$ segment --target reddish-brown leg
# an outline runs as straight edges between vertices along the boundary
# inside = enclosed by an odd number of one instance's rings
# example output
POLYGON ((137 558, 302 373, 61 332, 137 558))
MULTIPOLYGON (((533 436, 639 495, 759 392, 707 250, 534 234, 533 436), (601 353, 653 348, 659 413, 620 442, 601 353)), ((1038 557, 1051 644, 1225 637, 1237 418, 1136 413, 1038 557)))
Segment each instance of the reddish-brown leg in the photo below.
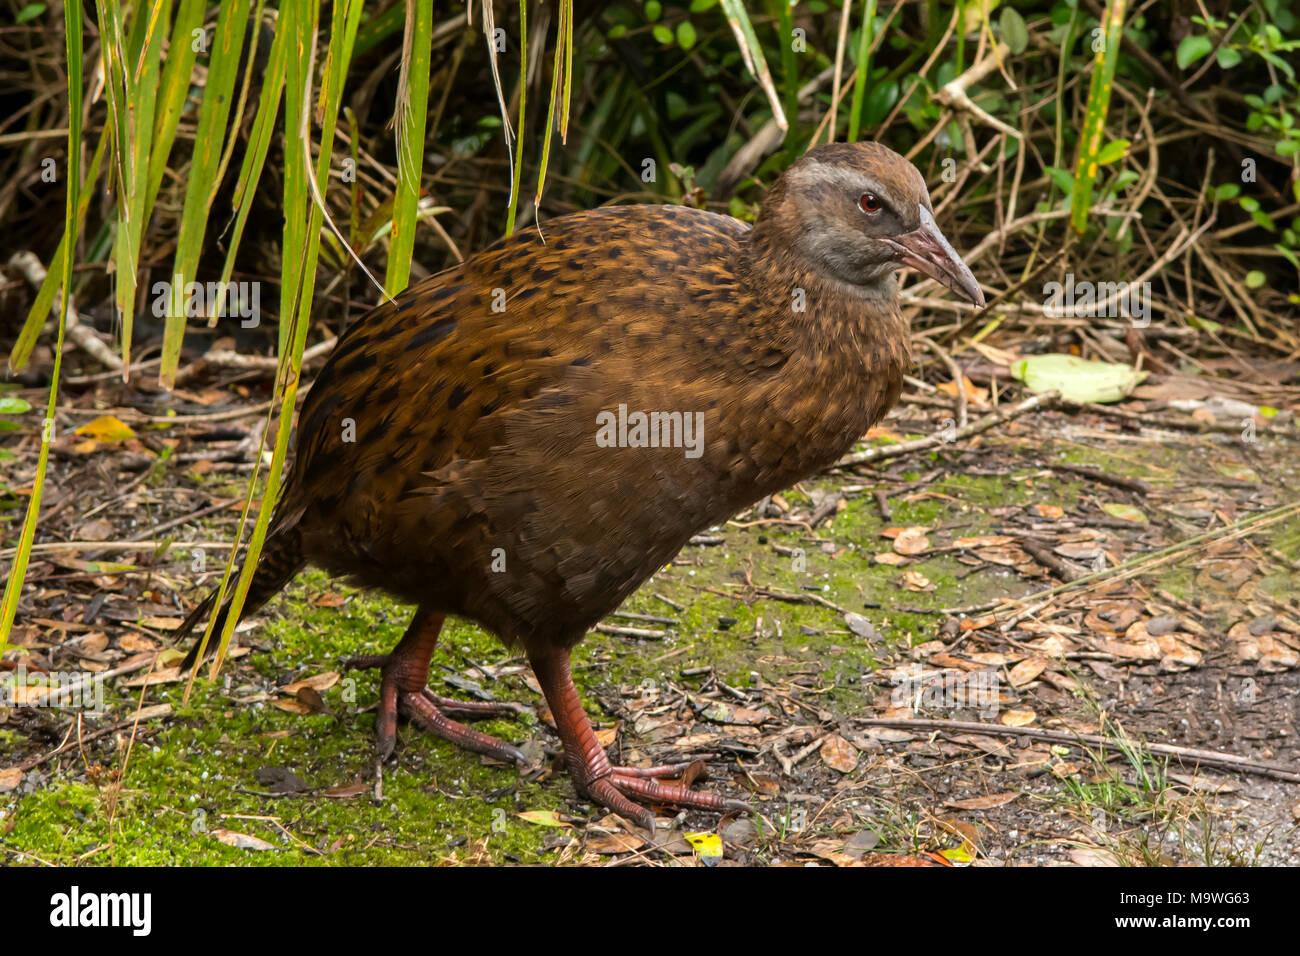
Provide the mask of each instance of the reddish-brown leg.
POLYGON ((745 803, 677 785, 661 783, 656 777, 676 775, 686 768, 686 763, 648 768, 614 767, 598 741, 571 678, 568 651, 550 649, 536 654, 530 653, 529 659, 551 709, 563 744, 569 770, 579 793, 652 832, 655 826, 653 813, 634 802, 632 797, 647 803, 719 812, 750 809, 745 803))
POLYGON ((395 747, 397 718, 399 712, 424 731, 470 750, 506 762, 527 765, 527 757, 517 747, 458 723, 450 715, 472 717, 516 716, 524 709, 513 703, 464 702, 434 694, 426 685, 429 665, 445 615, 420 608, 417 612, 401 641, 390 655, 359 655, 344 662, 344 669, 381 668, 381 685, 376 724, 376 748, 381 760, 387 759, 395 747))

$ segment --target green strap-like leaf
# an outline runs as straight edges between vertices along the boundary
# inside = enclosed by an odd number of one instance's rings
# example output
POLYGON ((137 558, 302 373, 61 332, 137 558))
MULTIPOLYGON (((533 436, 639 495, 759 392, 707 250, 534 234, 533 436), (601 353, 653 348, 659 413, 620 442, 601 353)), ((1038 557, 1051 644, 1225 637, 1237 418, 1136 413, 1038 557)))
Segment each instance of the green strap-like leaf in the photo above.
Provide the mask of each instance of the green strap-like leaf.
MULTIPOLYGON (((524 131, 526 101, 527 55, 527 0, 520 0, 520 53, 519 76, 519 107, 517 124, 518 134, 515 138, 516 143, 513 157, 512 186, 508 207, 505 235, 509 236, 513 233, 519 199, 523 160, 522 139, 524 131)), ((489 48, 491 52, 494 71, 496 68, 495 48, 489 35, 489 48)), ((507 142, 511 139, 507 130, 507 142)), ((502 98, 502 106, 504 114, 504 99, 502 98)), ((508 128, 508 116, 506 122, 508 128)))
MULTIPOLYGON (((282 19, 277 12, 277 25, 265 68, 261 78, 261 90, 252 128, 232 197, 232 201, 237 212, 221 277, 222 284, 230 281, 236 256, 251 209, 256 184, 259 180, 273 135, 285 83, 290 35, 283 27, 282 19)), ((216 214, 223 217, 227 211, 218 208, 216 214)))
POLYGON ((160 384, 170 389, 175 378, 186 322, 184 291, 187 283, 194 281, 216 183, 215 178, 225 138, 235 82, 238 75, 244 35, 249 22, 249 0, 229 0, 222 3, 215 33, 196 133, 194 153, 189 174, 174 265, 170 276, 171 292, 167 309, 159 377, 160 384))
POLYGON ((1093 189, 1099 166, 1098 158, 1103 149, 1104 128, 1113 88, 1113 76, 1119 59, 1126 0, 1110 0, 1101 25, 1083 128, 1081 133, 1072 194, 1070 223, 1073 230, 1080 235, 1085 232, 1088 212, 1092 204, 1093 189))
MULTIPOLYGON (((64 257, 68 247, 69 236, 65 232, 50 262, 46 276, 38 292, 9 358, 9 369, 16 371, 24 368, 44 326, 62 282, 64 257)), ((74 244, 83 229, 88 206, 94 194, 94 189, 110 137, 109 128, 105 126, 90 164, 85 183, 80 187, 72 235, 74 244)), ((65 288, 64 302, 70 301, 65 288)))
POLYGON ((396 122, 398 174, 385 286, 389 295, 396 295, 408 285, 418 215, 418 206, 423 161, 429 85, 432 29, 432 0, 408 0, 402 66, 399 88, 396 122))
POLYGON ((540 204, 549 165, 550 149, 554 127, 558 122, 562 137, 567 135, 571 87, 573 29, 571 0, 561 0, 550 97, 543 132, 542 154, 534 203, 536 217, 540 223, 540 204))
MULTIPOLYGON (((54 425, 67 310, 61 308, 59 319, 45 423, 42 432, 39 454, 28 505, 13 562, 9 568, 3 596, 0 600, 0 658, 6 650, 24 580, 39 514, 54 425)), ((82 126, 82 71, 83 43, 82 24, 83 12, 81 0, 64 0, 67 81, 69 109, 64 237, 69 239, 75 236, 79 205, 80 170, 79 166, 82 126)), ((65 302, 71 287, 73 255, 65 254, 60 271, 65 302)))
MULTIPOLYGON (((308 88, 313 69, 319 9, 314 0, 287 0, 281 8, 282 28, 291 34, 285 102, 285 150, 286 236, 293 220, 306 224, 293 230, 297 246, 285 242, 281 278, 290 306, 280 314, 281 338, 277 437, 259 510, 210 674, 217 675, 252 581, 279 493, 299 384, 301 360, 306 340, 313 298, 323 213, 312 199, 307 177, 314 174, 319 194, 325 194, 343 85, 356 32, 362 0, 342 0, 334 5, 330 44, 320 101, 321 129, 319 155, 313 171, 310 167, 309 138, 310 134, 308 88)), ((251 482, 245 512, 247 516, 257 476, 251 482)), ((231 571, 229 562, 222 590, 231 571)))
POLYGON ((159 105, 156 112, 153 136, 154 143, 150 155, 144 222, 148 221, 162 181, 179 122, 188 98, 192 72, 197 53, 194 41, 194 31, 202 27, 205 0, 181 0, 163 65, 159 93, 159 105))

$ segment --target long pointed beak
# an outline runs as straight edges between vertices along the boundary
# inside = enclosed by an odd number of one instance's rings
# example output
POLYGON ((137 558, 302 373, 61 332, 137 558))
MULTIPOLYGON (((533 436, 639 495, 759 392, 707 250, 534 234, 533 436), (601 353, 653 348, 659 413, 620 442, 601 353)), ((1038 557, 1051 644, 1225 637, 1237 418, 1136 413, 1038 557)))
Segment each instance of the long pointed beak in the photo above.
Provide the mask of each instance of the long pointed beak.
POLYGON ((884 240, 899 251, 902 263, 927 275, 967 299, 980 309, 984 307, 985 299, 978 282, 972 272, 942 234, 929 210, 920 206, 921 225, 918 229, 893 239, 884 240))

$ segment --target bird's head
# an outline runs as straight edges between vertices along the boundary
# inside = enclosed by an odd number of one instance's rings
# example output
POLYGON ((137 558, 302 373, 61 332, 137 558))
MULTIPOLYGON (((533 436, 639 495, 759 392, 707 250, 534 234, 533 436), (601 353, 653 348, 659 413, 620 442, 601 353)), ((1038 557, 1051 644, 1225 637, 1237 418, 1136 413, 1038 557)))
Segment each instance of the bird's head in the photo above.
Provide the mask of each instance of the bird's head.
POLYGON ((870 298, 893 297, 895 285, 892 275, 903 266, 915 268, 980 307, 986 303, 976 278, 936 225, 926 183, 913 163, 886 147, 869 141, 851 144, 829 144, 814 148, 790 166, 769 196, 759 220, 760 227, 781 235, 783 245, 790 247, 815 270, 856 288, 859 294, 870 298))

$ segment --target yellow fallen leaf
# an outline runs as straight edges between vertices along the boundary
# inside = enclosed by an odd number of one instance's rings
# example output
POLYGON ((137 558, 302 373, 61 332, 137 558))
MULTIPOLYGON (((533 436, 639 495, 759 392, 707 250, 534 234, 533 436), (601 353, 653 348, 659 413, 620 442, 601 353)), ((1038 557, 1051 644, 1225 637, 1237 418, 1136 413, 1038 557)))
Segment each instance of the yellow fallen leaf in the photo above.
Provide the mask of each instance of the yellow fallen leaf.
POLYGON ((180 667, 165 667, 147 674, 129 679, 122 684, 126 687, 132 687, 151 686, 157 684, 175 682, 181 679, 180 667))
POLYGON ((584 848, 594 852, 607 855, 635 852, 645 846, 646 841, 635 835, 628 833, 617 832, 615 833, 599 834, 588 839, 584 848))
POLYGON ((571 824, 561 821, 555 811, 526 811, 515 814, 520 818, 535 825, 565 828, 570 828, 571 824))
POLYGON ((134 438, 135 434, 129 426, 114 416, 106 415, 97 418, 75 430, 76 434, 83 435, 101 442, 115 442, 134 438))
POLYGON ((715 833, 699 832, 683 834, 684 838, 689 842, 697 855, 706 866, 712 866, 723 858, 723 845, 720 836, 715 833))
POLYGON ((155 642, 149 638, 133 633, 128 633, 119 638, 118 642, 121 648, 131 654, 150 651, 155 650, 157 646, 155 642))
POLYGON ((139 622, 140 625, 147 628, 162 630, 170 632, 180 626, 184 619, 177 617, 161 617, 152 616, 143 618, 139 622))
POLYGON ((951 863, 959 865, 969 865, 973 860, 973 856, 965 845, 940 851, 940 855, 951 863))
POLYGON ((1143 524, 1148 523, 1148 517, 1138 508, 1129 503, 1105 503, 1101 507, 1104 512, 1112 517, 1122 520, 1143 524))
POLYGON ((903 572, 903 583, 906 590, 921 592, 935 590, 936 586, 925 576, 919 572, 912 570, 907 570, 903 572))

